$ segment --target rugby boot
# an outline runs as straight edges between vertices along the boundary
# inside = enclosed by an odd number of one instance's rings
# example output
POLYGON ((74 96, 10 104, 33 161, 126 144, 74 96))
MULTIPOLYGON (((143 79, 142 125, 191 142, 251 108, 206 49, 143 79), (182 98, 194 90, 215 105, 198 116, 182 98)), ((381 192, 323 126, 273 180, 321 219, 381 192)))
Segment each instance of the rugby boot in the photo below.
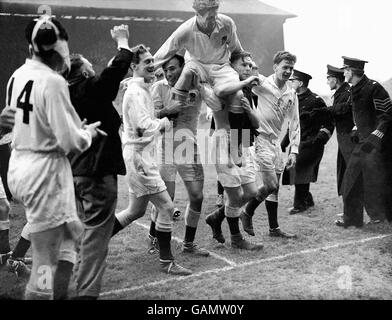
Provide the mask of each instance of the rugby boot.
POLYGON ((244 211, 243 210, 240 216, 240 217, 244 231, 248 233, 249 235, 254 236, 255 236, 252 220, 252 216, 249 215, 244 211))
POLYGON ((183 253, 187 253, 192 254, 198 256, 208 257, 211 254, 205 249, 200 247, 192 242, 185 242, 183 243, 183 247, 182 249, 183 253))
POLYGON ((279 228, 271 229, 269 231, 269 235, 272 237, 291 238, 297 238, 297 235, 288 233, 283 231, 278 227, 279 228))
POLYGON ((259 243, 260 244, 255 244, 245 240, 242 236, 240 232, 239 234, 231 235, 231 247, 235 249, 241 249, 245 250, 254 251, 263 249, 263 244, 259 243))
POLYGON ((173 275, 178 275, 185 276, 193 274, 191 270, 181 266, 182 265, 177 264, 174 260, 161 260, 160 263, 160 268, 162 272, 173 275))
POLYGON ((222 221, 220 221, 215 213, 215 211, 207 216, 205 222, 211 227, 213 235, 213 238, 217 240, 220 243, 225 243, 225 239, 222 233, 221 225, 222 221))

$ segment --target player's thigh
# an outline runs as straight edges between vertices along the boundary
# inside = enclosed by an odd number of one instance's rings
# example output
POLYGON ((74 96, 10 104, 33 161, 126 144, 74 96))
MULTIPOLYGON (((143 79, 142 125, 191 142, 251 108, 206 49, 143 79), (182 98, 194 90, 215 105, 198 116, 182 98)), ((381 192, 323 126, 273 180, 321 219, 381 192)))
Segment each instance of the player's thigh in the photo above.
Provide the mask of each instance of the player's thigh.
POLYGON ((211 78, 213 85, 214 91, 218 91, 229 84, 235 83, 239 83, 240 81, 238 73, 229 65, 231 64, 224 64, 222 65, 211 65, 208 69, 209 77, 211 78))
POLYGON ((243 193, 243 201, 242 199, 243 204, 244 204, 255 197, 257 193, 258 190, 255 182, 253 182, 246 184, 242 185, 243 193))
POLYGON ((275 170, 262 170, 261 173, 263 184, 269 191, 274 192, 279 186, 278 181, 277 174, 275 170))
POLYGON ((133 193, 129 193, 129 204, 128 211, 132 214, 140 217, 143 216, 147 208, 149 201, 149 195, 142 196, 138 197, 133 193))

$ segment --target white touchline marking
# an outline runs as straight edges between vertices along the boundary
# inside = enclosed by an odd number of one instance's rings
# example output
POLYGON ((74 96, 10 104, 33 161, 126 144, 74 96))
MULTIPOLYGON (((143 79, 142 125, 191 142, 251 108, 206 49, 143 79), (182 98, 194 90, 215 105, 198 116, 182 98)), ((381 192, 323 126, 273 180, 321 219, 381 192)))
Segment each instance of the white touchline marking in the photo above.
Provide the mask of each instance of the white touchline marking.
MULTIPOLYGON (((119 289, 109 291, 101 293, 100 296, 103 297, 122 294, 128 292, 144 289, 166 284, 172 282, 182 282, 187 279, 196 278, 207 274, 222 273, 220 272, 230 271, 234 269, 241 268, 272 261, 281 260, 297 255, 313 253, 320 251, 326 251, 333 248, 342 247, 354 244, 360 244, 372 241, 386 238, 392 236, 392 234, 388 234, 379 236, 356 240, 349 241, 344 243, 340 243, 319 248, 309 249, 278 256, 250 261, 242 264, 238 264, 221 268, 212 269, 200 272, 187 276, 179 277, 175 277, 167 279, 144 284, 142 285, 119 289)), ((145 227, 144 225, 141 226, 145 227)))
MULTIPOLYGON (((225 262, 231 266, 235 266, 238 264, 226 258, 213 252, 209 251, 210 255, 211 256, 219 260, 221 260, 225 262)), ((144 224, 137 221, 133 222, 133 223, 144 228, 148 230, 150 229, 150 227, 144 224)), ((179 243, 182 243, 183 241, 183 240, 177 237, 172 236, 172 239, 179 243)))

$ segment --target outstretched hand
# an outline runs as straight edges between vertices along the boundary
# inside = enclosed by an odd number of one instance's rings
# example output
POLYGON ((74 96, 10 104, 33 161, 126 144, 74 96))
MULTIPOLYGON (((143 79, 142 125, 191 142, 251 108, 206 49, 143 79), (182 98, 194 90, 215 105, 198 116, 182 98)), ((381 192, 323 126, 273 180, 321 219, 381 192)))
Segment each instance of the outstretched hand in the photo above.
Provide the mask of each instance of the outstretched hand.
POLYGON ((114 40, 118 42, 122 40, 124 40, 128 41, 129 37, 129 30, 128 25, 125 25, 123 24, 119 26, 114 26, 113 29, 110 30, 111 35, 113 39, 114 40))

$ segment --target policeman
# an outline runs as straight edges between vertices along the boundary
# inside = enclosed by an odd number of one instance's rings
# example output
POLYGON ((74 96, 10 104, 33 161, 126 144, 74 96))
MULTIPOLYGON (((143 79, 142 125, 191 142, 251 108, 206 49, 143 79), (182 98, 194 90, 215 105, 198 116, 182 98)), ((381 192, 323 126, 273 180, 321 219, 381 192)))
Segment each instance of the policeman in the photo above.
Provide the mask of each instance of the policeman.
MULTIPOLYGON (((285 170, 283 177, 283 184, 295 184, 294 206, 290 209, 289 214, 295 214, 305 211, 310 207, 314 206, 313 197, 309 190, 311 182, 316 182, 320 163, 324 152, 324 146, 331 136, 334 128, 330 117, 319 117, 311 111, 318 109, 326 109, 327 107, 323 99, 311 91, 308 87, 309 81, 313 78, 308 74, 294 69, 291 79, 292 85, 298 94, 301 135, 301 140, 298 154, 296 168, 289 170, 285 170)), ((283 150, 288 144, 288 136, 286 135, 282 142, 283 150)))
POLYGON ((354 226, 363 227, 363 208, 365 207, 370 219, 370 223, 378 223, 386 217, 392 219, 392 207, 390 179, 391 150, 392 102, 386 90, 377 82, 368 78, 364 72, 364 67, 367 61, 343 56, 344 64, 344 75, 347 82, 352 84, 351 94, 353 118, 355 125, 352 134, 352 138, 356 145, 351 155, 343 182, 343 191, 344 211, 343 220, 336 220, 336 225, 345 227, 354 226))
POLYGON ((327 82, 331 90, 335 90, 333 97, 332 95, 333 102, 332 106, 328 108, 322 108, 314 111, 318 117, 331 117, 336 128, 338 145, 337 164, 337 183, 338 195, 342 197, 343 193, 342 186, 344 174, 351 154, 355 146, 351 140, 351 132, 354 125, 352 114, 350 89, 350 85, 345 81, 344 74, 344 70, 327 64, 327 82))

